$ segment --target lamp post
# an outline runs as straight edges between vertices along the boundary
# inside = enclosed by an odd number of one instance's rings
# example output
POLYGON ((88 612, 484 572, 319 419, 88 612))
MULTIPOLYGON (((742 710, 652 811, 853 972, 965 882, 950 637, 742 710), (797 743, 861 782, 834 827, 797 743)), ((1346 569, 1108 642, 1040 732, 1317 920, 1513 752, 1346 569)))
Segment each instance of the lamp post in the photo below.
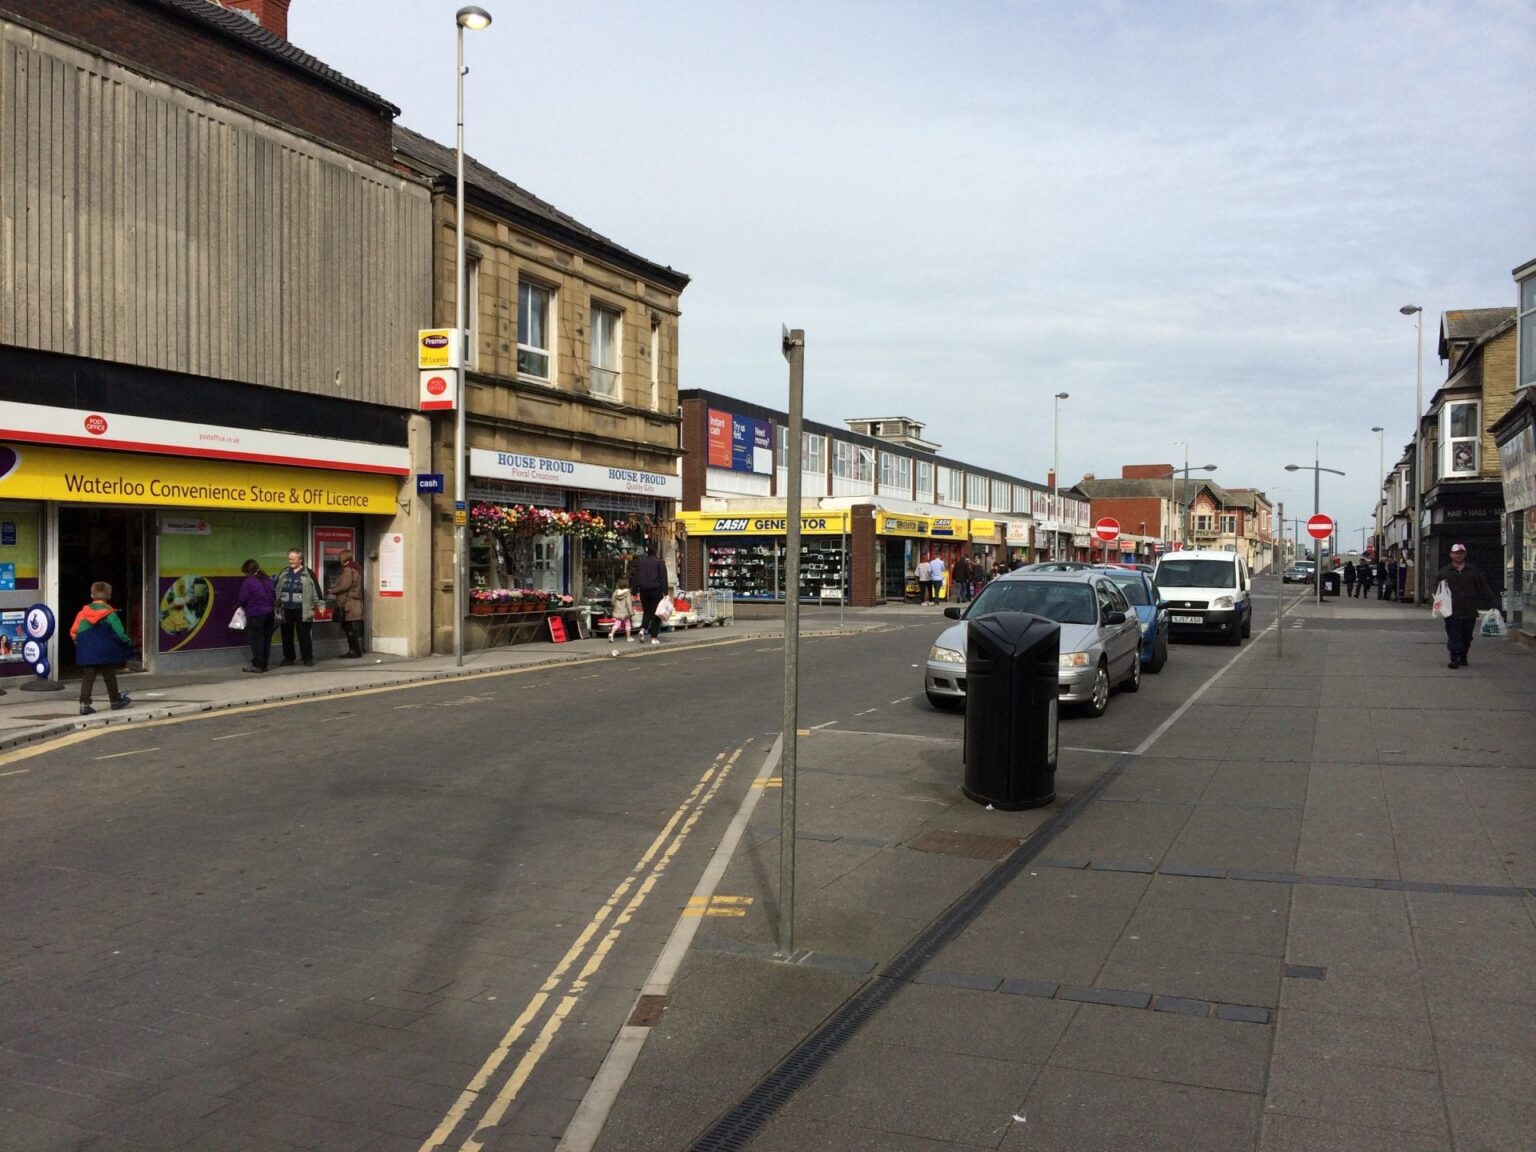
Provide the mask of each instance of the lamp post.
POLYGON ((1055 394, 1053 401, 1053 456, 1052 479, 1052 512, 1057 528, 1052 540, 1052 560, 1060 560, 1060 537, 1061 519, 1059 493, 1059 415, 1060 401, 1069 398, 1069 393, 1063 391, 1055 394))
POLYGON ((456 117, 456 234, 455 339, 458 343, 455 414, 455 520, 454 649, 456 664, 462 667, 464 655, 464 619, 466 614, 467 510, 466 410, 467 406, 465 330, 466 326, 464 201, 464 30, 479 31, 489 26, 493 18, 483 8, 467 6, 457 10, 456 117))
POLYGON ((1376 542, 1376 562, 1381 562, 1385 547, 1384 532, 1384 506, 1385 502, 1384 487, 1384 428, 1380 426, 1373 426, 1372 431, 1378 434, 1379 443, 1378 464, 1378 476, 1379 482, 1376 494, 1374 517, 1374 534, 1376 542))
MULTIPOLYGON (((1186 447, 1186 467, 1171 469, 1168 475, 1170 482, 1170 505, 1175 504, 1174 487, 1174 478, 1181 478, 1187 479, 1188 474, 1193 471, 1214 472, 1218 467, 1213 464, 1192 467, 1187 465, 1187 444, 1186 447)), ((1185 511, 1181 511, 1179 516, 1180 522, 1180 538, 1181 544, 1187 541, 1187 528, 1185 511)))
POLYGON ((1421 437, 1423 343, 1422 306, 1409 304, 1399 308, 1402 315, 1415 317, 1417 335, 1416 384, 1413 445, 1414 451, 1411 473, 1413 488, 1413 520, 1411 529, 1413 544, 1414 604, 1422 603, 1423 596, 1422 589, 1422 473, 1423 469, 1421 437))
MULTIPOLYGON (((1291 472, 1310 470, 1314 472, 1314 516, 1320 514, 1320 476, 1323 471, 1344 477, 1343 471, 1322 467, 1318 461, 1318 450, 1315 444, 1314 464, 1310 466, 1286 465, 1284 470, 1291 472)), ((1316 584, 1316 601, 1320 606, 1322 599, 1323 570, 1321 560, 1321 540, 1317 545, 1316 584)), ((1336 540, 1337 524, 1335 519, 1335 535, 1334 554, 1338 553, 1336 540)))

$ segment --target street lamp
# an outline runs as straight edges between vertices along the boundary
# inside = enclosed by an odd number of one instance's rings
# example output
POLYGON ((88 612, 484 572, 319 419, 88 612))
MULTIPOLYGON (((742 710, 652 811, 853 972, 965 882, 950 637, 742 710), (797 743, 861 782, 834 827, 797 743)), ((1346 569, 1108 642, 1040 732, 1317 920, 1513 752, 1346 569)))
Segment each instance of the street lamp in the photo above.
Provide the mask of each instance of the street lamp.
POLYGON ((1053 402, 1053 457, 1052 480, 1052 513, 1057 526, 1057 531, 1052 540, 1052 560, 1060 560, 1060 534, 1061 520, 1059 494, 1059 417, 1060 400, 1069 399, 1069 393, 1063 391, 1055 394, 1053 402))
POLYGON ((467 5, 456 12, 457 34, 456 93, 456 236, 455 339, 458 343, 456 382, 455 461, 455 519, 454 652, 457 665, 462 666, 464 655, 464 619, 466 615, 467 509, 466 411, 467 407, 465 330, 466 326, 465 276, 464 173, 464 30, 480 31, 490 25, 492 18, 483 8, 467 5))
MULTIPOLYGON (((1323 471, 1344 477, 1343 471, 1323 467, 1318 463, 1317 448, 1315 445, 1314 464, 1310 466, 1286 465, 1284 470, 1291 472, 1310 470, 1314 472, 1314 516, 1320 515, 1320 476, 1323 471)), ((1323 576, 1320 541, 1317 550, 1316 579, 1316 588, 1317 602, 1320 606, 1322 599, 1322 586, 1323 576)), ((1335 539, 1334 554, 1337 554, 1337 543, 1335 539)), ((1335 520, 1335 537, 1337 530, 1337 524, 1335 520)))
POLYGON ((1423 344, 1422 307, 1410 304, 1400 307, 1400 314, 1415 317, 1417 333, 1416 381, 1416 397, 1415 402, 1412 475, 1414 506, 1412 527, 1414 583, 1414 604, 1422 603, 1423 595, 1422 570, 1422 473, 1423 469, 1421 437, 1423 344))
POLYGON ((1379 442, 1378 476, 1379 482, 1375 504, 1374 517, 1376 545, 1376 562, 1381 563, 1385 545, 1384 532, 1384 427, 1374 425, 1371 430, 1378 434, 1379 442))

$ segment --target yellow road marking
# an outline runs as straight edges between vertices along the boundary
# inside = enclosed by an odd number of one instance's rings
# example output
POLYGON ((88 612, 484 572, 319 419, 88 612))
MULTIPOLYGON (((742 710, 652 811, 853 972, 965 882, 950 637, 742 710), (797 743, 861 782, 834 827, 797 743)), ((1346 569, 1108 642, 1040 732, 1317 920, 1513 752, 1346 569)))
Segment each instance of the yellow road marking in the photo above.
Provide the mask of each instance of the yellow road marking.
MULTIPOLYGON (((46 752, 59 749, 88 740, 107 730, 106 728, 97 728, 70 733, 48 742, 0 753, 0 766, 16 763, 46 752)), ((114 731, 122 730, 114 727, 114 731)))
POLYGON ((697 896, 691 897, 682 915, 694 918, 704 916, 731 917, 745 917, 747 907, 754 903, 753 897, 716 895, 707 899, 697 896))
MULTIPOLYGON (((717 772, 713 767, 696 786, 684 808, 692 806, 692 811, 591 955, 536 1039, 514 1069, 506 1084, 484 1112, 474 1130, 461 1145, 461 1152, 477 1152, 484 1147, 478 1136, 479 1131, 497 1126, 519 1094, 592 977, 599 969, 626 924, 630 922, 716 794, 744 750, 739 746, 717 772), (703 797, 692 803, 712 775, 713 780, 703 797)), ((676 824, 678 813, 674 813, 660 839, 676 824)), ((588 929, 595 930, 599 921, 595 916, 588 929)))
POLYGON ((783 781, 781 777, 772 777, 764 779, 755 779, 750 786, 757 788, 778 788, 782 787, 783 781))

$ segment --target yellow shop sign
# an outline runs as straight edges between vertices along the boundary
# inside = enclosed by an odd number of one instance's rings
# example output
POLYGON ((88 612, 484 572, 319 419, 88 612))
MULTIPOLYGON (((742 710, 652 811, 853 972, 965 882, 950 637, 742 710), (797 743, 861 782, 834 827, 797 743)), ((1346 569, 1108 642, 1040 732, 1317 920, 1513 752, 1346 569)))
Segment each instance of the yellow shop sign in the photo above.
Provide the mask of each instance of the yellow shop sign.
POLYGON ((395 514, 400 484, 398 476, 263 465, 213 459, 93 451, 9 443, 0 445, 0 499, 50 500, 63 502, 301 511, 395 514))
MULTIPOLYGON (((729 535, 757 535, 780 536, 787 534, 787 518, 783 512, 733 513, 681 512, 678 517, 690 535, 706 536, 729 535)), ((847 512, 840 510, 801 514, 801 533, 809 535, 841 535, 848 530, 847 512)))

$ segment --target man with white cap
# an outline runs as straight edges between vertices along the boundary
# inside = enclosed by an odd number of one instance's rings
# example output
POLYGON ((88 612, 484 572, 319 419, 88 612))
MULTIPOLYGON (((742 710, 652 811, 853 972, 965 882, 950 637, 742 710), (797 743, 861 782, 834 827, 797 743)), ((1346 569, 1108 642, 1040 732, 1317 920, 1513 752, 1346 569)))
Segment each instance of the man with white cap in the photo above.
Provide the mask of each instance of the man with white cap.
POLYGON ((1467 666, 1467 656, 1480 612, 1496 606, 1495 595, 1480 569, 1468 562, 1465 544, 1455 542, 1450 548, 1450 562, 1439 570, 1436 577, 1436 588, 1443 582, 1450 592, 1452 613, 1444 621, 1450 658, 1448 667, 1453 669, 1467 666))

